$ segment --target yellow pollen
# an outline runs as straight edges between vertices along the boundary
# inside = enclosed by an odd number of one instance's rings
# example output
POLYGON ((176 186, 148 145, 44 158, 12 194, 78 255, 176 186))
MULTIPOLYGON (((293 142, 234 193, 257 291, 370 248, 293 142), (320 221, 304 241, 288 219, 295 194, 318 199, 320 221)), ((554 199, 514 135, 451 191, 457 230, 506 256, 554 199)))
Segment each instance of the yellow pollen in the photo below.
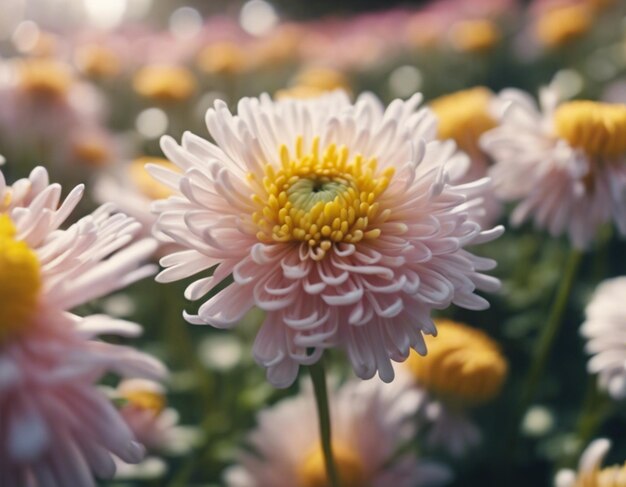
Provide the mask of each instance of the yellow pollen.
POLYGON ((461 52, 478 53, 482 53, 491 50, 500 40, 502 36, 500 29, 493 21, 486 19, 481 19, 477 20, 472 20, 460 21, 452 26, 451 36, 452 42, 455 48, 461 52))
POLYGON ((161 158, 141 157, 132 161, 128 168, 130 178, 133 183, 142 194, 152 200, 165 199, 172 195, 172 190, 168 187, 157 181, 145 170, 145 165, 149 163, 158 165, 170 170, 177 172, 181 170, 175 165, 166 159, 161 158))
POLYGON ((251 60, 249 54, 240 46, 233 42, 224 41, 211 44, 203 48, 198 55, 197 62, 199 68, 205 72, 210 74, 225 75, 231 75, 243 72, 250 68, 251 64, 251 60))
MULTIPOLYGON (((365 471, 364 465, 357 452, 353 449, 339 443, 333 443, 333 454, 340 479, 342 487, 365 487, 367 481, 365 471)), ((321 446, 319 446, 307 456, 299 471, 299 482, 298 487, 330 487, 326 472, 323 454, 321 446)))
POLYGON ((557 48, 568 44, 584 35, 591 29, 593 20, 593 10, 584 4, 577 4, 552 8, 544 12, 537 21, 535 28, 536 35, 539 41, 547 47, 552 48, 557 48))
POLYGON ((497 343, 482 331, 463 324, 447 320, 436 320, 438 335, 435 337, 425 336, 428 352, 424 358, 413 351, 407 361, 406 366, 418 383, 436 395, 454 404, 473 405, 487 402, 498 394, 507 375, 508 365, 497 343))
POLYGON ((76 63, 80 70, 88 76, 95 79, 111 78, 117 76, 121 70, 121 61, 118 55, 112 49, 94 44, 89 44, 78 49, 75 55, 76 63))
POLYGON ((26 243, 15 239, 16 230, 10 218, 6 215, 0 215, 0 344, 11 336, 24 330, 29 326, 31 315, 35 312, 41 287, 40 265, 36 254, 26 243))
POLYGON ((432 101, 430 105, 438 119, 438 138, 443 139, 452 139, 456 142, 460 149, 471 155, 479 151, 478 141, 481 135, 496 126, 496 122, 489 112, 489 104, 493 95, 486 87, 475 87, 438 98, 432 101))
POLYGON ((140 69, 135 75, 133 79, 133 86, 136 92, 142 97, 161 102, 178 102, 186 100, 191 97, 196 90, 197 85, 196 80, 192 72, 185 68, 180 66, 168 65, 159 65, 155 64, 146 66, 140 69))
POLYGON ((161 393, 151 390, 132 390, 122 393, 122 397, 128 401, 128 405, 134 408, 152 412, 156 415, 160 414, 164 410, 166 403, 165 397, 161 393))
POLYGON ((572 101, 560 105, 557 109, 554 116, 554 124, 557 135, 567 141, 572 147, 583 150, 589 157, 596 158, 605 157, 609 158, 616 157, 626 154, 626 105, 620 104, 612 104, 589 101, 572 101))
POLYGON ((259 209, 253 213, 253 220, 258 227, 257 238, 263 242, 305 242, 316 251, 311 255, 320 260, 334 243, 355 243, 365 239, 375 239, 382 233, 379 227, 389 216, 389 212, 380 207, 379 198, 388 186, 394 173, 393 167, 378 171, 376 158, 366 159, 359 153, 351 157, 346 146, 329 145, 322 153, 319 148, 319 138, 315 138, 309 152, 304 153, 302 137, 298 137, 295 154, 291 154, 285 145, 280 148, 281 168, 276 170, 271 164, 265 165, 265 176, 262 181, 256 181, 254 175, 249 174, 250 184, 259 191, 251 197, 259 209))
POLYGON ((73 78, 68 67, 64 64, 53 60, 31 58, 31 59, 19 61, 18 72, 19 85, 22 90, 35 96, 52 99, 61 98, 65 96, 73 82, 73 78))
POLYGON ((580 474, 573 487, 626 487, 626 464, 622 465, 616 465, 599 470, 597 469, 587 473, 580 474))

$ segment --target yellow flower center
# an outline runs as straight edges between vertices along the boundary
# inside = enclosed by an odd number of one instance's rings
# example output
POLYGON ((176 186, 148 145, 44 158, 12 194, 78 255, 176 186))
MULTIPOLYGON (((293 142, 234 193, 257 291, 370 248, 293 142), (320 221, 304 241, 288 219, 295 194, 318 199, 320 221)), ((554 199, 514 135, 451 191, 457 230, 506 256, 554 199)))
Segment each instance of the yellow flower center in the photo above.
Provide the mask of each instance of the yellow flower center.
POLYGON ((22 90, 38 97, 55 99, 64 97, 68 91, 73 82, 73 78, 68 67, 62 63, 47 59, 34 59, 22 60, 18 66, 18 75, 19 85, 22 90))
POLYGON ((77 51, 75 56, 77 65, 87 76, 98 79, 115 77, 121 72, 121 62, 119 56, 112 50, 108 48, 94 44, 90 44, 82 47, 77 51))
POLYGON ((151 412, 158 416, 164 409, 166 404, 165 396, 157 391, 145 389, 136 389, 123 392, 122 397, 126 400, 128 405, 134 408, 151 412))
MULTIPOLYGON (((333 455, 342 487, 366 487, 365 469, 362 461, 357 452, 350 448, 339 443, 333 445, 333 455)), ((317 447, 306 458, 299 471, 299 487, 331 487, 327 477, 323 453, 321 447, 317 447)))
POLYGON ((7 338, 26 329, 30 323, 29 319, 36 309, 41 287, 40 265, 36 254, 26 243, 15 239, 16 231, 11 219, 6 215, 0 215, 0 343, 4 342, 7 338))
POLYGON ((471 155, 479 151, 478 141, 481 135, 496 126, 496 122, 489 112, 489 104, 493 94, 485 87, 475 87, 438 98, 432 101, 430 105, 438 119, 438 138, 443 139, 452 139, 456 142, 460 149, 471 155))
POLYGON ((145 170, 145 165, 149 163, 158 165, 167 169, 178 172, 181 170, 178 167, 166 159, 161 158, 141 157, 132 161, 128 168, 130 178, 133 183, 142 194, 152 200, 165 199, 172 195, 172 190, 168 187, 157 181, 145 170))
POLYGON ((543 13, 538 20, 535 29, 538 40, 547 47, 556 48, 568 44, 584 35, 591 29, 593 18, 593 13, 591 9, 582 3, 577 5, 570 5, 552 8, 543 13))
POLYGON ((276 100, 289 99, 309 99, 318 97, 324 94, 326 92, 321 89, 313 87, 300 85, 296 85, 292 87, 279 90, 276 92, 274 97, 276 100))
POLYGON ((389 217, 390 210, 381 210, 378 199, 388 186, 394 173, 393 167, 378 172, 376 158, 368 159, 359 154, 350 157, 349 151, 345 146, 329 145, 322 154, 319 149, 319 138, 314 139, 310 152, 304 152, 301 136, 296 143, 295 157, 284 145, 280 148, 281 168, 277 170, 270 164, 265 166, 265 176, 261 182, 255 180, 254 174, 249 175, 250 183, 259 190, 252 198, 260 209, 252 215, 258 229, 257 238, 263 242, 305 242, 314 249, 314 258, 321 259, 334 243, 355 243, 365 239, 376 239, 381 233, 379 225, 389 217))
POLYGON ((412 351, 406 365, 418 383, 430 391, 446 400, 467 405, 483 403, 495 397, 499 392, 507 375, 508 365, 497 343, 480 330, 472 328, 466 325, 447 320, 437 320, 438 335, 434 337, 426 336, 428 352, 425 358, 412 351))
POLYGON ((621 466, 617 465, 600 470, 596 470, 587 474, 582 474, 577 480, 575 487, 626 487, 626 464, 621 466))
POLYGON ((168 65, 151 65, 141 68, 135 75, 133 81, 133 86, 136 92, 142 97, 162 102, 175 102, 187 100, 196 90, 196 81, 191 71, 183 67, 168 65))
POLYGON ((452 42, 455 48, 462 52, 478 53, 491 50, 501 39, 501 33, 499 28, 493 21, 485 19, 473 20, 460 21, 453 25, 451 33, 452 37, 452 42))
POLYGON ((573 101, 559 105, 554 116, 554 124, 557 135, 567 141, 572 147, 583 150, 591 158, 614 157, 626 154, 626 105, 605 103, 589 101, 573 101))
POLYGON ((330 91, 338 89, 349 91, 350 85, 349 81, 343 73, 334 69, 322 67, 310 67, 300 71, 295 77, 296 85, 303 86, 312 88, 316 88, 322 91, 330 91))
POLYGON ((249 68, 251 64, 251 60, 249 54, 241 47, 233 42, 219 42, 207 46, 200 51, 197 61, 199 68, 207 73, 213 74, 230 75, 242 72, 249 68))

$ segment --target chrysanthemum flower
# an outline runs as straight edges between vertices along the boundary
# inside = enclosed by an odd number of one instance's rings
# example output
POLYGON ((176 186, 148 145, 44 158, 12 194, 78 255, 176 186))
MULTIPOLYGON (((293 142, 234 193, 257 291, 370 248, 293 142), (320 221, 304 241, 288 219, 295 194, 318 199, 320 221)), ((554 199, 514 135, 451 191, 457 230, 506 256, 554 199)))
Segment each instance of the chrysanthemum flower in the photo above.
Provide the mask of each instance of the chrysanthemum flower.
POLYGON ((559 471, 556 477, 555 483, 556 487, 622 487, 626 486, 626 464, 601 468, 602 461, 608 452, 611 446, 611 442, 603 438, 592 441, 582 455, 577 472, 567 469, 559 471))
MULTIPOLYGON (((437 118, 437 135, 440 140, 453 139, 458 147, 470 157, 471 164, 469 170, 462 176, 462 182, 467 182, 486 177, 489 166, 489 159, 479 145, 480 136, 497 125, 497 119, 500 108, 495 95, 488 89, 484 87, 474 87, 437 98, 430 102, 430 106, 437 118)), ((492 190, 485 192, 483 203, 472 216, 484 226, 492 224, 498 219, 501 213, 501 205, 492 190)))
POLYGON ((508 102, 499 126, 483 136, 482 145, 495 161, 490 171, 497 196, 505 200, 520 201, 511 216, 512 224, 517 225, 532 217, 537 227, 545 228, 554 236, 567 233, 575 248, 589 247, 601 225, 613 221, 622 234, 626 234, 626 105, 586 101, 572 101, 559 104, 557 93, 549 88, 541 91, 541 111, 528 95, 517 90, 506 90, 500 96, 503 103, 508 102))
POLYGON ((197 88, 197 82, 192 72, 181 66, 162 64, 154 64, 145 66, 138 70, 133 79, 133 87, 136 93, 142 97, 150 100, 167 103, 184 101, 188 99, 193 95, 197 88))
POLYGON ((136 219, 143 227, 142 235, 147 236, 152 235, 152 229, 157 218, 151 211, 151 205, 154 200, 168 197, 173 193, 170 188, 154 180, 146 170, 145 166, 149 163, 178 172, 178 167, 163 158, 143 156, 136 159, 127 164, 117 166, 108 174, 101 174, 94 188, 94 196, 97 201, 104 203, 109 201, 114 203, 122 212, 136 219))
MULTIPOLYGON (((414 434, 412 416, 419 403, 419 394, 374 380, 369 382, 351 382, 332 392, 330 404, 333 435, 332 448, 342 487, 389 487, 435 486, 445 484, 451 477, 449 470, 443 466, 417 458, 410 452, 396 458, 392 457, 397 449, 412 438, 414 434)), ((239 464, 226 471, 226 484, 231 487, 326 487, 328 483, 316 423, 310 419, 316 416, 313 394, 309 388, 298 396, 286 399, 258 415, 258 428, 248 435, 248 442, 253 451, 239 454, 239 464)))
POLYGON ((454 144, 435 141, 435 120, 427 109, 418 110, 421 95, 404 102, 396 99, 386 110, 374 96, 363 95, 352 105, 345 94, 339 92, 315 99, 273 101, 267 96, 240 100, 237 117, 220 101, 207 114, 207 124, 216 144, 186 133, 180 146, 167 136, 161 141, 165 155, 185 172, 181 175, 154 166, 149 169, 156 178, 182 194, 154 204, 160 215, 156 229, 188 249, 162 258, 161 263, 166 269, 156 278, 161 282, 175 281, 214 268, 213 276, 203 276, 187 288, 186 298, 197 301, 232 274, 234 283, 201 305, 197 315, 184 313, 188 322, 226 328, 234 326, 253 305, 266 311, 266 319, 253 345, 256 361, 268 368, 269 381, 281 388, 294 382, 300 364, 314 364, 326 348, 339 346, 345 349, 358 376, 369 379, 377 372, 384 381, 392 381, 394 374, 390 360, 403 361, 411 348, 426 353, 422 333, 436 333, 429 314, 433 308, 444 308, 453 303, 472 310, 488 307, 487 300, 475 294, 476 289, 495 292, 500 282, 481 273, 496 265, 492 260, 476 257, 463 247, 495 239, 503 229, 484 230, 467 216, 470 209, 479 204, 487 179, 458 186, 449 182, 467 170, 467 158, 454 153, 454 144))
POLYGON ((461 455, 469 446, 477 444, 480 439, 480 432, 466 417, 467 408, 488 402, 500 392, 508 371, 508 364, 500 349, 499 345, 484 332, 461 323, 445 320, 435 320, 439 335, 426 339, 428 353, 424 358, 413 352, 407 361, 398 367, 404 381, 408 382, 408 386, 424 391, 424 399, 419 414, 423 421, 431 425, 427 440, 430 446, 437 447, 442 446, 455 455, 461 455))
POLYGON ((48 182, 48 176, 44 168, 36 168, 29 177, 9 187, 0 172, 0 418, 0 485, 41 486, 95 486, 92 475, 111 477, 116 470, 111 453, 131 463, 141 460, 143 449, 109 400, 94 384, 105 374, 111 372, 126 376, 160 377, 165 370, 159 362, 129 347, 109 344, 95 339, 100 334, 136 335, 141 329, 135 324, 113 319, 105 315, 77 316, 68 310, 127 285, 152 273, 154 268, 140 264, 155 249, 152 241, 142 241, 124 249, 140 225, 122 214, 112 214, 110 206, 104 206, 64 230, 60 228, 81 198, 83 187, 77 187, 61 202, 61 186, 48 182))
POLYGON ((586 309, 586 319, 581 328, 581 333, 587 340, 586 351, 593 355, 588 364, 588 372, 599 375, 599 384, 602 389, 607 390, 613 398, 620 400, 626 397, 626 341, 616 338, 626 335, 626 311, 623 305, 626 295, 626 277, 620 277, 604 281, 597 289, 586 309))

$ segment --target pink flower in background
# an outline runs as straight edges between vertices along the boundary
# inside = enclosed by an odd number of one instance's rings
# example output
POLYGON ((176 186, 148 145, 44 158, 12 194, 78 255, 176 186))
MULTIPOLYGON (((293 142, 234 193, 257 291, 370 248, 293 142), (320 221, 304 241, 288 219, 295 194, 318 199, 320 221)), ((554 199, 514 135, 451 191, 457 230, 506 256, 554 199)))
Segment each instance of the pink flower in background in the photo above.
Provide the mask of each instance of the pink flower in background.
POLYGON ((132 377, 162 377, 165 371, 160 362, 129 347, 110 344, 97 339, 102 333, 133 337, 141 331, 138 325, 101 315, 79 316, 68 311, 152 274, 154 267, 141 264, 154 250, 155 242, 145 240, 124 248, 140 227, 135 221, 121 214, 114 214, 107 204, 64 230, 60 228, 81 199, 83 187, 76 187, 64 200, 60 200, 61 186, 49 183, 46 169, 36 168, 29 177, 8 187, 0 172, 0 414, 3 426, 0 430, 0 485, 22 486, 95 486, 93 475, 109 479, 116 472, 112 454, 132 463, 140 461, 143 456, 143 448, 104 393, 95 385, 107 372, 132 377))
POLYGON ((156 279, 168 283, 204 272, 185 292, 187 299, 199 300, 231 275, 234 283, 202 303, 197 314, 184 313, 188 322, 226 328, 234 326, 254 305, 266 311, 266 319, 253 344, 255 360, 267 368, 270 383, 282 388, 294 382, 300 364, 314 364, 328 347, 344 348, 357 375, 366 379, 377 373, 387 382, 395 377, 390 360, 405 361, 411 348, 426 354, 422 333, 432 334, 436 331, 429 312, 454 304, 470 309, 485 309, 489 302, 475 294, 475 290, 496 291, 499 281, 481 272, 493 268, 496 262, 472 255, 463 247, 494 240, 504 229, 483 230, 467 213, 481 201, 488 179, 458 185, 451 183, 468 169, 467 157, 454 154, 454 144, 435 141, 435 121, 428 109, 419 109, 420 94, 405 102, 396 99, 387 109, 373 95, 363 95, 353 104, 340 92, 309 100, 271 100, 268 96, 241 99, 236 116, 220 101, 206 115, 207 124, 215 144, 187 132, 180 147, 168 136, 161 141, 165 155, 182 170, 182 174, 154 166, 148 168, 157 179, 182 194, 154 203, 159 216, 157 230, 187 249, 164 257, 160 263, 166 268, 156 279))
POLYGON ((496 162, 490 170, 496 195, 506 201, 518 202, 511 216, 512 225, 519 225, 527 220, 533 220, 537 228, 546 229, 553 236, 567 234, 575 247, 584 249, 591 245, 601 225, 611 222, 615 224, 621 234, 626 235, 626 105, 579 100, 561 103, 556 89, 548 88, 541 91, 540 108, 529 95, 518 90, 505 90, 500 95, 501 102, 508 104, 497 127, 485 134, 482 139, 482 146, 496 162))
MULTIPOLYGON (((343 487, 360 487, 365 485, 373 487, 423 487, 444 485, 452 478, 451 472, 444 466, 430 461, 418 459, 412 452, 393 457, 398 448, 415 434, 412 417, 419 403, 419 393, 373 380, 368 382, 352 381, 333 391, 330 401, 334 456, 343 487)), ((312 390, 306 388, 303 394, 284 400, 258 414, 258 427, 248 435, 248 442, 252 452, 239 453, 239 464, 227 470, 225 475, 226 485, 230 487, 314 487, 327 484, 316 422, 312 420, 316 415, 312 390)))

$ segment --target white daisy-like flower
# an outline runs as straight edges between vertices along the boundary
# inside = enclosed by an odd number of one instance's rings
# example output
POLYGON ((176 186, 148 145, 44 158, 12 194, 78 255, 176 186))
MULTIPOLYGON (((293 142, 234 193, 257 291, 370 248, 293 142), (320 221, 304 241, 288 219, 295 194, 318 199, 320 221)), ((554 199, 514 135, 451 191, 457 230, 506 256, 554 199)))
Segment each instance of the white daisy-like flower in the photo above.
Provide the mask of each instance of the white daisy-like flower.
POLYGON ((204 272, 186 291, 187 299, 199 300, 231 275, 235 282, 203 303, 196 314, 184 313, 188 322, 226 328, 234 326, 253 305, 266 311, 266 319, 254 343, 254 358, 268 369, 268 379, 279 388, 290 385, 297 375, 299 365, 315 363, 328 347, 344 348, 358 376, 369 379, 377 372, 385 382, 395 377, 391 361, 405 361, 411 348, 426 353, 422 334, 436 333, 430 312, 453 304, 470 309, 485 309, 489 303, 474 292, 478 289, 491 292, 498 289, 500 281, 482 273, 495 267, 494 261, 473 255, 463 247, 488 242, 503 233, 500 227, 485 231, 467 215, 480 201, 488 179, 462 184, 452 184, 467 171, 468 158, 455 152, 454 143, 435 141, 436 121, 428 109, 419 109, 420 94, 407 101, 396 100, 386 108, 373 95, 361 95, 353 105, 344 93, 338 92, 308 100, 287 99, 274 101, 267 96, 241 99, 236 116, 219 100, 207 114, 207 124, 215 144, 187 132, 179 146, 170 136, 162 139, 163 151, 184 173, 176 173, 153 166, 148 168, 156 179, 181 193, 154 204, 158 213, 157 229, 185 248, 160 260, 165 269, 157 278, 160 282, 174 281, 204 272))
POLYGON ((586 308, 586 319, 581 328, 581 333, 587 341, 586 350, 592 357, 588 364, 588 373, 599 374, 599 386, 606 391, 615 399, 620 400, 626 398, 626 311, 623 304, 626 299, 626 277, 619 277, 604 281, 597 288, 590 302, 586 308))
POLYGON ((495 162, 490 171, 496 193, 502 200, 519 202, 511 216, 511 224, 518 225, 531 218, 537 227, 548 230, 553 237, 566 233, 575 247, 585 249, 592 243, 600 226, 613 221, 622 235, 626 233, 626 105, 577 100, 560 103, 558 94, 554 88, 546 88, 540 92, 540 108, 527 93, 512 89, 503 91, 500 95, 501 103, 509 103, 503 114, 498 127, 486 133, 482 138, 482 146, 491 155, 495 162))
POLYGON ((102 376, 111 372, 126 376, 159 378, 164 374, 164 367, 156 360, 129 347, 110 344, 96 339, 99 334, 136 335, 141 331, 138 325, 103 315, 79 316, 69 310, 154 273, 154 268, 141 264, 154 250, 155 242, 143 241, 124 248, 140 228, 135 221, 121 214, 113 214, 110 206, 104 206, 65 229, 60 229, 81 198, 83 187, 76 187, 63 201, 59 184, 50 184, 45 169, 37 167, 29 177, 8 186, 0 172, 0 419, 0 485, 45 487, 95 486, 93 475, 109 478, 116 472, 112 453, 130 463, 141 461, 144 450, 108 398, 95 384, 102 376))
POLYGON ((592 441, 581 456, 577 472, 569 469, 563 469, 558 472, 555 479, 555 487, 626 487, 626 464, 602 468, 601 465, 611 446, 611 442, 607 439, 602 438, 592 441))
MULTIPOLYGON (((395 457, 396 450, 414 436, 413 416, 420 402, 420 395, 413 391, 373 380, 367 382, 353 381, 332 392, 330 400, 331 420, 333 436, 332 445, 335 462, 343 487, 361 487, 365 485, 373 487, 407 487, 443 485, 451 479, 451 473, 446 467, 429 461, 417 459, 413 453, 405 453, 395 457)), ((225 476, 227 487, 324 487, 328 485, 316 421, 309 420, 316 417, 315 404, 312 390, 307 388, 300 395, 286 399, 258 414, 258 428, 248 435, 248 442, 253 451, 240 453, 237 465, 228 469, 225 476)))

